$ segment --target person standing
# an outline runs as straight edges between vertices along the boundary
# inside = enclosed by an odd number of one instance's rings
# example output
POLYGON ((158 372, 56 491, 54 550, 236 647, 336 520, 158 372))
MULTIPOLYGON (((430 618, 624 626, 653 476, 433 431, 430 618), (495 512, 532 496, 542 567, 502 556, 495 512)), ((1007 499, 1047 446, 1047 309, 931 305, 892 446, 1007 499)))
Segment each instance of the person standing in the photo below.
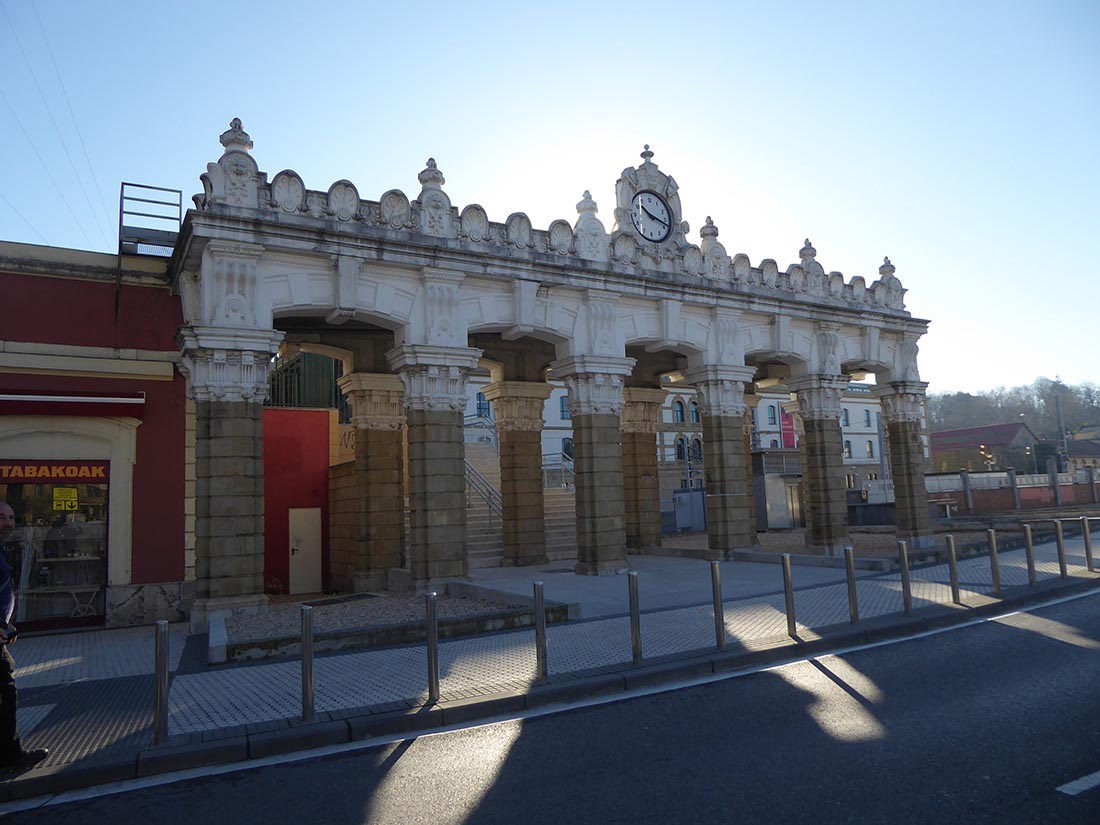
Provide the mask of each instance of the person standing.
POLYGON ((48 750, 44 748, 24 750, 18 733, 16 713, 17 691, 14 677, 15 663, 7 648, 16 640, 17 632, 11 621, 15 605, 15 586, 12 569, 5 553, 2 548, 14 533, 16 525, 14 511, 8 502, 0 501, 0 621, 2 625, 0 629, 0 772, 22 772, 43 761, 48 756, 48 750))

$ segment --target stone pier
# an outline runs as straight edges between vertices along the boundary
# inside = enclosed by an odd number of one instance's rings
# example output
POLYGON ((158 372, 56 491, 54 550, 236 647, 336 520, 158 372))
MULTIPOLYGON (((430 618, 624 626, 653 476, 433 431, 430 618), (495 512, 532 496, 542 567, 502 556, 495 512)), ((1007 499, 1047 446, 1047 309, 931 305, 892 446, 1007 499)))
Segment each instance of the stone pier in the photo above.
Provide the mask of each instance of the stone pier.
POLYGON ((667 395, 665 389, 627 388, 623 390, 623 408, 621 414, 625 533, 627 546, 633 548, 661 545, 661 531, 660 492, 657 453, 657 436, 661 407, 667 395))
POLYGON ((804 432, 803 439, 805 461, 803 467, 807 513, 807 547, 830 556, 842 556, 849 539, 844 463, 842 450, 843 438, 840 422, 842 394, 849 380, 842 376, 812 375, 788 382, 797 395, 804 432))
POLYGON ((483 390, 484 397, 493 403, 498 434, 501 476, 502 528, 502 566, 525 566, 547 563, 541 437, 545 402, 553 389, 546 383, 500 380, 489 384, 483 390))
POLYGON ((923 382, 894 382, 876 389, 875 395, 881 402, 886 427, 894 492, 898 540, 906 540, 911 548, 931 547, 935 545, 928 509, 925 474, 927 464, 921 432, 921 408, 927 384, 923 382))

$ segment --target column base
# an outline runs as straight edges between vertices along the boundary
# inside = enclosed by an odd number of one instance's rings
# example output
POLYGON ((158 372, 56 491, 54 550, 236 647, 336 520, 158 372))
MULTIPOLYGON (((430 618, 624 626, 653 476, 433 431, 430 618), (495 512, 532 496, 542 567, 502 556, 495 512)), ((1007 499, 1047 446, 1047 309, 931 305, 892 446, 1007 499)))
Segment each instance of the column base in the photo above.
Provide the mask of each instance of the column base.
POLYGON ((575 567, 575 574, 580 575, 596 576, 615 575, 622 574, 628 572, 630 566, 625 559, 619 560, 597 562, 578 562, 575 567))
POLYGON ((192 607, 190 621, 190 634, 204 634, 208 632, 210 616, 216 613, 223 613, 227 615, 250 615, 266 612, 268 608, 268 597, 264 594, 253 594, 249 595, 208 598, 196 598, 192 607))
POLYGON ((357 571, 353 573, 352 580, 352 592, 356 593, 375 592, 387 589, 387 576, 385 570, 373 570, 371 571, 357 571))

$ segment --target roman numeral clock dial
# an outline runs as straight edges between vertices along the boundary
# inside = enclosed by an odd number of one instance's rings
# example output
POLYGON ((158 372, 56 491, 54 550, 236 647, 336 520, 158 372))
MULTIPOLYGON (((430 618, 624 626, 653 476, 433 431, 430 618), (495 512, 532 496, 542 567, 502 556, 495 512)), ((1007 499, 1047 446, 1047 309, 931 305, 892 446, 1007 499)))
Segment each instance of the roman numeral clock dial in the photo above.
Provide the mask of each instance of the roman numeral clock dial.
POLYGON ((672 223, 671 211, 663 199, 655 193, 650 191, 640 191, 633 197, 631 214, 633 224, 637 232, 644 238, 653 242, 662 242, 671 235, 672 223))

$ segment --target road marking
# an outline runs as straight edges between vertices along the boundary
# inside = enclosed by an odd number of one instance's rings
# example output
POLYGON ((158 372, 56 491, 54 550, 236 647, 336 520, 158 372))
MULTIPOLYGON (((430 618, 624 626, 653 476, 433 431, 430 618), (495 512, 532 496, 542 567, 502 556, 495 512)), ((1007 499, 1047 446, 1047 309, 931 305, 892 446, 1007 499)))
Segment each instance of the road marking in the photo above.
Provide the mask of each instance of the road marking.
POLYGON ((1066 783, 1056 788, 1056 790, 1068 795, 1075 796, 1085 791, 1087 791, 1100 785, 1100 770, 1080 778, 1071 782, 1066 783))

